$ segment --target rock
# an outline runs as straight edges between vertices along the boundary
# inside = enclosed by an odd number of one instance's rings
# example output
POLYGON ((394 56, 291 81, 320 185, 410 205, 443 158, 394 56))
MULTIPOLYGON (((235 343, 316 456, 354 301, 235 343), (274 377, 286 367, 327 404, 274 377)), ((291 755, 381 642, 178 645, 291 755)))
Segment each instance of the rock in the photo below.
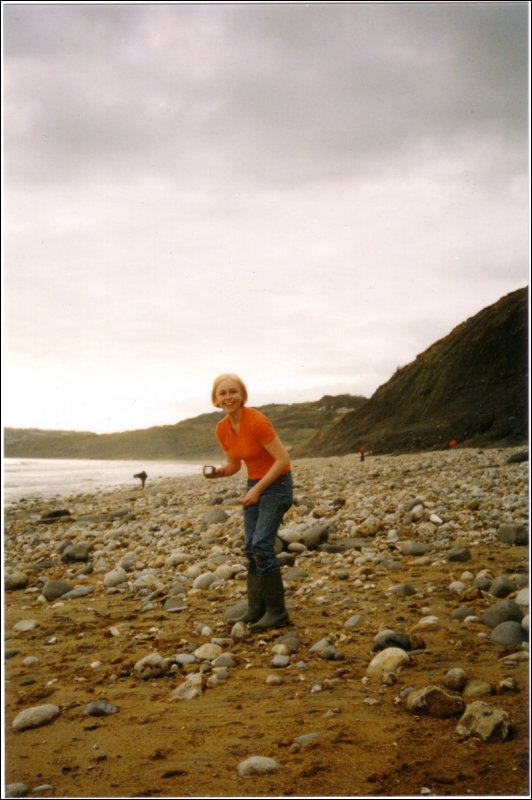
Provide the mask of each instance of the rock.
POLYGON ((228 653, 222 653, 221 655, 213 660, 212 664, 214 668, 218 668, 222 667, 230 669, 235 667, 239 664, 232 654, 228 653))
POLYGON ((413 595, 417 593, 417 590, 409 583, 405 583, 394 586, 391 591, 395 595, 405 597, 413 595))
POLYGON ((129 553, 119 560, 118 566, 128 572, 132 571, 136 567, 137 557, 135 553, 129 553))
POLYGON ((508 464, 517 463, 521 463, 529 460, 529 454, 528 449, 514 454, 508 458, 507 462, 508 464))
POLYGON ((488 682, 478 679, 469 679, 463 690, 461 695, 465 698, 477 697, 481 696, 493 694, 493 687, 488 682))
POLYGON ((457 546, 452 548, 447 552, 446 559, 449 562, 463 562, 473 559, 470 550, 466 547, 461 546, 457 546))
POLYGON ((276 639, 276 643, 273 648, 274 652, 276 646, 280 646, 284 648, 284 652, 288 654, 296 653, 299 648, 299 639, 297 631, 289 631, 289 632, 280 636, 276 639))
POLYGON ((93 701, 87 704, 85 707, 84 713, 89 716, 107 716, 116 714, 118 711, 118 707, 106 700, 102 699, 101 700, 93 701))
POLYGON ((17 632, 27 632, 33 629, 39 625, 38 621, 34 620, 21 620, 13 626, 13 630, 17 632))
POLYGON ((504 742, 512 735, 512 727, 508 713, 502 709, 493 706, 483 701, 474 701, 468 705, 456 728, 456 733, 462 738, 473 736, 484 742, 504 742))
POLYGON ((302 746, 309 744, 319 738, 320 734, 319 732, 312 732, 310 733, 301 735, 294 738, 294 742, 302 746))
POLYGON ((46 704, 29 708, 22 711, 16 716, 12 723, 12 729, 18 732, 37 727, 47 724, 56 718, 60 714, 60 710, 58 706, 51 704, 46 704))
POLYGON ((453 668, 448 670, 443 679, 445 687, 453 691, 462 691, 468 680, 466 672, 461 668, 453 668))
POLYGON ((131 518, 132 516, 131 512, 127 509, 121 509, 115 511, 100 513, 84 515, 76 517, 76 522, 85 524, 103 522, 107 522, 119 519, 131 518))
POLYGON ((501 623, 507 621, 511 621, 522 622, 523 613, 518 605, 514 602, 510 600, 504 600, 487 609, 482 615, 481 622, 489 627, 494 628, 501 623))
POLYGON ((424 713, 439 718, 445 718, 457 715, 462 713, 464 709, 464 703, 460 695, 452 693, 438 686, 432 685, 414 691, 409 694, 407 698, 407 709, 413 713, 424 713))
POLYGON ((14 591, 20 589, 24 589, 27 587, 29 580, 25 574, 19 570, 6 568, 4 574, 4 587, 6 591, 14 591))
POLYGON ((62 560, 68 563, 83 562, 87 562, 89 559, 90 550, 91 546, 90 543, 84 542, 80 542, 67 546, 63 551, 62 556, 62 560))
POLYGON ((266 677, 265 682, 268 685, 282 685, 283 681, 283 678, 279 675, 275 674, 271 674, 266 677))
POLYGON ((182 598, 178 597, 171 597, 164 601, 164 609, 172 613, 177 612, 184 610, 186 606, 182 598))
POLYGON ((324 638, 320 640, 311 647, 310 650, 311 653, 317 653, 321 650, 328 648, 331 644, 329 640, 324 638))
POLYGON ((90 595, 94 592, 94 586, 77 586, 72 589, 61 596, 61 599, 73 599, 90 595))
POLYGON ((403 541, 398 544, 400 552, 404 555, 411 555, 415 556, 424 555, 434 549, 433 545, 428 544, 420 542, 407 540, 408 541, 403 541))
POLYGON ((466 585, 461 581, 454 581, 449 584, 448 590, 454 593, 461 595, 466 589, 466 585))
POLYGON ((277 559, 280 567, 290 566, 291 567, 294 565, 296 557, 296 553, 292 553, 284 551, 277 555, 277 559))
POLYGON ((127 573, 122 567, 118 567, 106 573, 103 580, 103 583, 106 588, 109 588, 117 586, 127 581, 127 573))
POLYGON ((199 660, 206 660, 211 661, 217 658, 221 655, 223 651, 221 646, 217 644, 211 643, 205 643, 198 648, 193 652, 194 656, 199 660))
POLYGON ((492 641, 505 646, 516 646, 527 640, 526 632, 523 628, 520 622, 509 620, 499 624, 492 630, 489 638, 492 641))
POLYGON ((489 592, 492 583, 492 579, 487 576, 483 575, 479 575, 474 579, 473 587, 483 591, 489 592))
POLYGON ((42 594, 46 600, 50 602, 59 598, 76 587, 71 584, 63 581, 47 580, 42 590, 42 594))
POLYGON ((469 617, 475 617, 475 612, 471 609, 467 607, 461 607, 454 610, 451 615, 451 619, 463 620, 469 617))
POLYGON ((375 656, 370 663, 366 671, 367 677, 381 678, 386 673, 397 673, 404 666, 410 664, 410 657, 402 648, 391 647, 382 651, 375 656))
POLYGON ((56 510, 50 511, 41 516, 40 522, 45 522, 47 523, 54 520, 57 520, 64 517, 71 517, 71 512, 66 509, 61 510, 56 510))
POLYGON ((289 553, 293 553, 297 555, 307 551, 307 547, 301 542, 292 542, 288 545, 287 549, 289 553))
POLYGON ((344 627, 350 629, 355 627, 363 620, 363 616, 359 614, 351 616, 344 624, 344 627))
POLYGON ((529 608, 529 589, 530 588, 526 587, 517 592, 515 599, 515 603, 521 607, 529 608))
POLYGON ((227 623, 232 624, 236 623, 240 620, 242 616, 246 614, 248 609, 248 605, 247 601, 242 601, 228 608, 224 613, 224 619, 227 623))
POLYGON ((302 541, 308 550, 316 550, 320 545, 328 540, 329 534, 329 525, 325 523, 319 523, 311 526, 302 533, 302 541))
POLYGON ((529 541, 529 536, 527 528, 523 525, 502 524, 498 529, 497 534, 498 540, 509 545, 527 546, 529 541))
POLYGON ((374 653, 391 647, 400 648, 406 651, 411 650, 411 643, 408 635, 400 632, 388 631, 381 631, 375 638, 372 650, 374 653))
POLYGON ((244 761, 239 763, 237 768, 238 774, 242 777, 246 777, 256 775, 270 774, 279 771, 280 765, 275 759, 262 756, 251 756, 244 761))
POLYGON ((516 590, 516 585, 511 579, 505 576, 499 576, 490 583, 489 593, 496 597, 504 598, 516 590))
POLYGON ((288 569, 283 575, 283 581, 285 582, 302 578, 308 578, 308 573, 303 570, 299 568, 294 567, 288 569))
POLYGON ((133 669, 135 676, 142 680, 146 680, 165 675, 169 670, 169 664, 159 653, 153 653, 142 658, 136 662, 133 669))
POLYGON ((29 794, 30 790, 25 784, 21 783, 14 783, 5 785, 6 798, 17 798, 24 797, 29 794))
POLYGON ((219 578, 212 572, 207 572, 202 574, 195 578, 193 582, 193 589, 206 589, 219 578))
POLYGON ((203 522, 208 525, 215 524, 222 524, 227 521, 229 517, 227 513, 221 509, 217 508, 208 511, 203 517, 203 522))
POLYGON ((205 690, 206 684, 206 677, 201 673, 193 673, 187 677, 187 680, 173 691, 170 696, 170 700, 191 700, 201 696, 205 690))

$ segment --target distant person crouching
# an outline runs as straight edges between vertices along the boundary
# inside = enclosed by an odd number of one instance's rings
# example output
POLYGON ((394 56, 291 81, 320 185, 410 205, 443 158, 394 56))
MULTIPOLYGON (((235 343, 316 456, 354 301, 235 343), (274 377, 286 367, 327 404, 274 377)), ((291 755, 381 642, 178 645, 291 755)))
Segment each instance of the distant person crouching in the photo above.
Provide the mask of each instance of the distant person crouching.
POLYGON ((134 475, 133 477, 141 480, 141 488, 143 489, 145 485, 146 480, 148 476, 146 472, 144 471, 134 475))

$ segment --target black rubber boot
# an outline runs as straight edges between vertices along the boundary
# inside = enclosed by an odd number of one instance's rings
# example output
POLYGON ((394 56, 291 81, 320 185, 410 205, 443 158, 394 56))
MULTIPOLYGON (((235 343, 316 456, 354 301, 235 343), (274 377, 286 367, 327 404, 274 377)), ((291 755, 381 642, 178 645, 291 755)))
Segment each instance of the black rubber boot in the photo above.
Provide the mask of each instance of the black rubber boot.
POLYGON ((261 619, 266 611, 266 606, 263 598, 262 591, 261 576, 257 573, 253 573, 248 571, 247 578, 248 611, 241 617, 237 620, 246 623, 254 623, 261 619))
POLYGON ((280 570, 274 572, 266 573, 260 575, 262 593, 266 606, 266 613, 256 622, 250 625, 251 630, 256 631, 266 630, 266 629, 285 626, 290 622, 288 613, 285 606, 284 589, 280 570))

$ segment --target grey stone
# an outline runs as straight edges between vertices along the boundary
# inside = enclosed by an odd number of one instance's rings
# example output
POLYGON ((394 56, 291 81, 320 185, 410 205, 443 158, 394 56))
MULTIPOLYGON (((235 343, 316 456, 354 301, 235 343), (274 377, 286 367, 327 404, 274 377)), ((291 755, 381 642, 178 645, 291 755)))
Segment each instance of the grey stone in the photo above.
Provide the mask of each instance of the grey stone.
POLYGON ((408 635, 401 632, 387 631, 383 631, 376 636, 372 650, 374 652, 378 652, 389 647, 397 647, 407 651, 411 649, 411 643, 408 635))
POLYGON ((302 542, 304 543, 308 550, 316 550, 320 545, 328 540, 329 534, 329 525, 325 523, 318 523, 313 525, 303 532, 302 537, 302 542))
POLYGON ((202 521, 209 525, 212 524, 216 524, 225 523, 229 517, 227 513, 221 509, 217 508, 209 510, 204 516, 202 521))
MULTIPOLYGON (((24 589, 27 587, 29 580, 25 574, 19 570, 6 568, 4 575, 4 587, 6 591, 12 591, 20 589, 24 589)), ((20 786, 24 784, 16 784, 20 786)))
POLYGON ((116 714, 118 711, 118 707, 106 700, 102 699, 101 700, 93 701, 87 704, 85 707, 84 713, 89 716, 107 716, 116 714))
POLYGON ((270 774, 279 771, 280 765, 275 759, 262 756, 251 756, 244 761, 239 763, 237 768, 238 774, 242 777, 246 777, 256 775, 270 774))
POLYGON ((527 546, 529 541, 528 529, 523 525, 502 524, 497 531, 497 536, 500 542, 512 545, 527 546))
POLYGON ((451 615, 452 619, 463 620, 468 617, 475 616, 475 612, 467 607, 461 607, 454 610, 451 615))
POLYGON ((445 559, 449 562, 463 562, 471 560, 472 556, 470 551, 467 547, 459 546, 455 546, 448 551, 445 559))
POLYGON ((507 646, 514 646, 519 645, 527 639, 526 633, 520 622, 509 620, 499 624, 491 630, 490 640, 499 644, 507 646))
POLYGON ((43 705, 29 708, 22 711, 16 716, 12 723, 13 730, 20 732, 29 729, 38 727, 47 724, 56 718, 60 714, 60 710, 58 706, 51 704, 45 704, 43 705))
POLYGON ((42 590, 42 594, 48 602, 59 598, 76 587, 71 584, 63 581, 47 580, 42 590))
POLYGON ((349 628, 353 628, 357 626, 363 619, 363 616, 359 614, 351 616, 344 624, 344 627, 349 628))
POLYGON ((506 597, 516 590, 516 584, 509 578, 505 576, 497 576, 492 582, 489 589, 489 593, 496 597, 502 598, 506 597))
POLYGON ((445 686, 452 691, 462 691, 468 680, 466 672, 461 668, 453 668, 448 670, 443 679, 445 686))
POLYGON ((62 560, 68 563, 87 562, 89 559, 91 544, 87 542, 77 542, 79 543, 72 544, 66 547, 63 551, 62 556, 62 560))
POLYGON ((504 621, 512 621, 521 622, 523 615, 521 608, 514 602, 510 600, 504 600, 487 609, 482 615, 481 619, 482 623, 492 628, 494 628, 504 621))
POLYGON ((427 544, 422 542, 407 540, 399 543, 398 545, 400 552, 404 555, 412 555, 416 556, 420 555, 424 555, 434 549, 433 545, 427 544))
POLYGON ((393 587, 392 593, 399 596, 410 596, 416 594, 417 590, 409 583, 403 583, 405 584, 400 584, 393 587))
POLYGON ((25 784, 21 783, 12 783, 6 785, 5 789, 6 793, 6 798, 15 798, 24 797, 28 794, 30 790, 25 784))

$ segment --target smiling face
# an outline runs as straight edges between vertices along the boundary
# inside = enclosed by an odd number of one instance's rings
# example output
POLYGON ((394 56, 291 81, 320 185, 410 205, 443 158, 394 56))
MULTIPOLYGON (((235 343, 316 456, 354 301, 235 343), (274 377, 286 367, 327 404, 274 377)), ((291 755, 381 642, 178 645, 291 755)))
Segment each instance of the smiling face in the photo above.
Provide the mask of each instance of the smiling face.
POLYGON ((215 393, 216 405, 227 413, 233 413, 238 410, 244 405, 245 399, 242 389, 238 382, 232 379, 228 378, 221 381, 218 385, 215 393))

